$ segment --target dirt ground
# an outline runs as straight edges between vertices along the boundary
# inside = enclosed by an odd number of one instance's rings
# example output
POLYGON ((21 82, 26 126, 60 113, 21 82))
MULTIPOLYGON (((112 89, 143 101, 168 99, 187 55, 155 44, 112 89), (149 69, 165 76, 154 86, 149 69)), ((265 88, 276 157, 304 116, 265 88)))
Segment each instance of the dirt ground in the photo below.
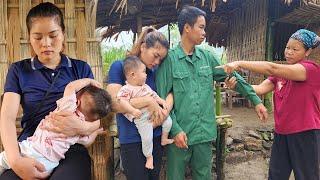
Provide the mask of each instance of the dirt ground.
MULTIPOLYGON (((262 153, 257 153, 254 155, 250 156, 249 160, 242 161, 238 162, 229 162, 227 160, 224 166, 225 174, 225 180, 266 180, 268 177, 268 167, 269 163, 270 151, 262 153)), ((261 123, 256 114, 253 108, 235 107, 231 110, 225 107, 223 107, 222 113, 232 115, 233 122, 233 126, 229 129, 227 133, 232 136, 238 137, 239 136, 243 136, 248 133, 249 130, 255 130, 259 128, 274 128, 274 120, 272 112, 269 114, 269 118, 267 123, 261 123)), ((290 180, 294 180, 293 174, 290 178, 290 180)))
MULTIPOLYGON (((268 163, 269 159, 262 156, 257 155, 252 157, 252 159, 246 161, 234 162, 226 162, 224 166, 225 174, 225 180, 263 180, 267 179, 268 169, 268 163)), ((273 115, 269 113, 269 118, 267 123, 261 123, 256 114, 253 108, 235 107, 231 110, 225 107, 223 107, 222 113, 232 115, 233 122, 233 126, 228 130, 227 134, 234 137, 244 136, 250 130, 254 130, 258 128, 265 127, 273 127, 274 124, 273 115)))
MULTIPOLYGON (((238 160, 234 160, 235 158, 228 157, 234 155, 233 153, 228 153, 226 157, 226 161, 224 165, 225 180, 266 180, 268 173, 268 166, 270 153, 271 152, 267 151, 262 152, 240 152, 244 154, 243 158, 238 158, 238 160)), ((239 107, 233 107, 233 109, 228 109, 227 107, 223 107, 222 114, 227 115, 232 115, 233 122, 233 126, 229 129, 228 128, 227 136, 236 137, 241 137, 246 136, 249 130, 255 130, 259 128, 272 128, 274 124, 273 115, 269 113, 269 118, 267 123, 261 123, 256 114, 253 108, 239 107)), ((115 178, 117 180, 125 180, 123 174, 118 172, 115 178)), ((289 180, 295 180, 292 176, 289 180)), ((162 175, 161 180, 164 179, 162 175)))

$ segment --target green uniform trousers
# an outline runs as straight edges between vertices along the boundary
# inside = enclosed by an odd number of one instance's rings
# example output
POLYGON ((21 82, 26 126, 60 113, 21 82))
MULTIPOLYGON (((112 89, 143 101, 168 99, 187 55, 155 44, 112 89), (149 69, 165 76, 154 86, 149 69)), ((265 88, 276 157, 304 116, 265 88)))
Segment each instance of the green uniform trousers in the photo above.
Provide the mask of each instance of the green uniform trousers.
POLYGON ((167 146, 167 180, 185 180, 185 171, 188 164, 190 165, 192 172, 192 180, 212 180, 212 175, 211 171, 212 167, 212 142, 199 143, 201 144, 190 145, 188 149, 181 149, 173 144, 167 146))

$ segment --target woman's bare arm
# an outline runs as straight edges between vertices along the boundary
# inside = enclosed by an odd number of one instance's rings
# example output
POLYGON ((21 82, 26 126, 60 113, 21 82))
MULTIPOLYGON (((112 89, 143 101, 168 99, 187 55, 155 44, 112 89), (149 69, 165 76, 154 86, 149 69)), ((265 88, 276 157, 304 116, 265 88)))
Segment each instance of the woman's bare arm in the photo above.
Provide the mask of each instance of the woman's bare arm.
POLYGON ((253 88, 257 95, 263 95, 268 93, 269 92, 273 91, 274 88, 274 84, 269 80, 267 79, 265 80, 261 83, 258 85, 252 85, 253 88))
POLYGON ((1 140, 5 150, 7 159, 9 164, 13 170, 20 178, 25 179, 43 179, 49 176, 49 174, 45 172, 45 167, 34 159, 26 157, 21 157, 20 153, 17 140, 16 129, 16 120, 19 107, 20 103, 20 95, 12 92, 5 92, 1 108, 0 125, 1 140))
POLYGON ((8 157, 9 164, 14 162, 20 155, 17 139, 16 130, 16 120, 20 102, 20 95, 15 93, 10 92, 6 92, 4 96, 2 104, 0 120, 1 138, 3 145, 6 151, 7 159, 8 157))
POLYGON ((231 73, 234 71, 242 69, 247 69, 247 70, 266 75, 270 76, 271 75, 283 78, 290 80, 298 81, 302 81, 306 80, 306 70, 303 65, 299 64, 300 63, 294 64, 277 64, 272 62, 262 61, 234 61, 221 66, 217 66, 216 68, 222 68, 224 69, 226 73, 231 73))

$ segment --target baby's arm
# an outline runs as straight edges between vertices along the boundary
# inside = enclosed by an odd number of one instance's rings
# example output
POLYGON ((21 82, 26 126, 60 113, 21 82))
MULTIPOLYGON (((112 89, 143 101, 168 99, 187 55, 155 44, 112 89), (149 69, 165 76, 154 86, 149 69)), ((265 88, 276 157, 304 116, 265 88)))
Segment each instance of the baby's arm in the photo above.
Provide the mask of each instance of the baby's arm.
POLYGON ((132 115, 136 118, 140 117, 142 113, 139 109, 134 108, 130 103, 129 101, 122 99, 118 98, 119 103, 124 110, 126 112, 132 115))
POLYGON ((102 133, 103 132, 103 128, 100 128, 98 129, 89 135, 88 136, 84 136, 80 137, 77 143, 84 145, 85 147, 89 147, 95 140, 98 134, 102 133))
POLYGON ((91 85, 101 88, 101 84, 97 81, 89 78, 82 78, 84 79, 79 79, 71 82, 67 85, 64 91, 64 97, 74 94, 84 87, 90 85, 91 85))
POLYGON ((125 114, 126 113, 131 115, 134 116, 127 119, 132 120, 134 118, 140 117, 142 113, 139 109, 134 108, 130 103, 132 92, 132 90, 126 86, 123 86, 119 91, 117 95, 117 99, 118 103, 122 108, 125 114))

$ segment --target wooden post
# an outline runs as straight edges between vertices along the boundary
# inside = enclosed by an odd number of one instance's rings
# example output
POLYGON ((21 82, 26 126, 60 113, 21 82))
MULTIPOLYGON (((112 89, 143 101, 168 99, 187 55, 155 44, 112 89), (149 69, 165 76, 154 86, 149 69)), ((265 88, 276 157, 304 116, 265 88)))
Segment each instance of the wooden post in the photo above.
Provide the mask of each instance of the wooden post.
POLYGON ((224 168, 225 156, 225 140, 227 128, 225 128, 221 126, 217 126, 217 135, 216 152, 216 170, 217 180, 224 180, 225 176, 223 168, 224 168))
POLYGON ((137 36, 135 32, 133 32, 133 40, 132 44, 134 44, 136 40, 136 36, 137 36))
POLYGON ((110 152, 109 157, 107 160, 109 162, 106 167, 106 171, 107 173, 106 178, 110 180, 114 180, 115 178, 114 160, 114 136, 110 134, 108 136, 109 138, 107 140, 107 151, 109 151, 110 152))
MULTIPOLYGON (((274 34, 274 15, 272 6, 271 2, 268 1, 268 16, 269 16, 267 24, 267 32, 266 53, 266 57, 265 57, 267 61, 273 61, 273 52, 274 34)), ((271 97, 272 99, 272 92, 270 92, 264 96, 263 102, 265 106, 268 110, 268 112, 271 112, 272 110, 271 97)))
POLYGON ((172 47, 170 46, 171 42, 170 31, 170 24, 166 25, 168 26, 168 37, 169 47, 172 47))
MULTIPOLYGON (((224 174, 223 167, 224 163, 225 139, 226 129, 222 127, 220 127, 217 123, 217 131, 216 150, 216 169, 217 179, 219 180, 223 180, 224 178, 224 174)), ((217 82, 215 86, 215 90, 216 98, 215 96, 216 106, 216 116, 220 116, 221 114, 221 87, 219 82, 217 82)))
POLYGON ((139 37, 142 31, 142 18, 140 12, 138 15, 137 13, 136 19, 137 25, 137 29, 138 37, 139 37))
POLYGON ((216 114, 217 116, 221 115, 221 87, 219 82, 217 82, 215 87, 216 99, 215 97, 216 103, 216 114))

